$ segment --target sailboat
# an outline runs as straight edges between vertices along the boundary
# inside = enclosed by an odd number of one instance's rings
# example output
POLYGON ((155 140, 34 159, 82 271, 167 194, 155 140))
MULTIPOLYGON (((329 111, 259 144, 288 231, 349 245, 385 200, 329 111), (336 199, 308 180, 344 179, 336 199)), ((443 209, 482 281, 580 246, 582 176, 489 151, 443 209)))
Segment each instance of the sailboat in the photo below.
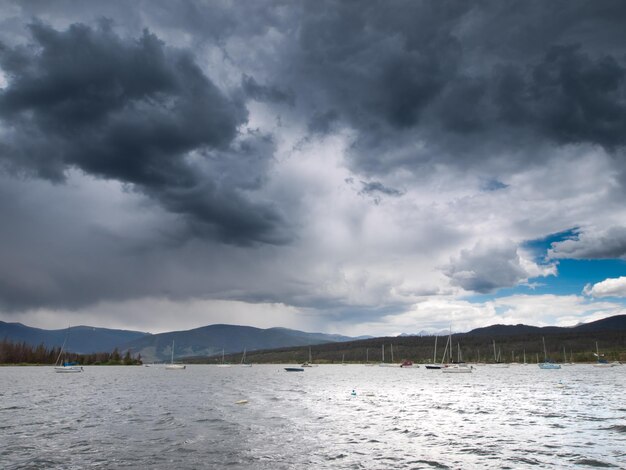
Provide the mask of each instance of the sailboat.
POLYGON ((436 363, 437 343, 437 339, 438 337, 439 336, 435 335, 435 340, 434 351, 433 362, 434 363, 425 365, 426 370, 427 369, 441 369, 443 366, 436 363))
POLYGON ((385 348, 383 343, 382 345, 382 355, 381 359, 382 359, 381 363, 378 365, 381 367, 388 367, 392 366, 392 364, 386 363, 385 360, 385 348))
POLYGON ((617 365, 618 364, 613 363, 609 363, 606 359, 602 359, 604 355, 599 353, 598 343, 596 340, 596 353, 593 354, 598 358, 596 364, 594 364, 594 367, 598 367, 602 368, 613 367, 617 365))
POLYGON ((174 339, 172 343, 171 358, 171 363, 165 365, 165 369, 168 370, 181 370, 186 369, 186 365, 178 363, 174 363, 174 350, 175 344, 174 339))
POLYGON ((230 367, 231 367, 231 364, 229 363, 225 363, 225 353, 223 348, 222 353, 222 362, 216 366, 223 368, 230 367))
POLYGON ((373 366, 374 364, 369 362, 369 348, 366 348, 366 361, 364 365, 367 366, 373 366))
POLYGON ((567 360, 566 350, 564 346, 563 349, 563 366, 571 366, 574 364, 570 361, 569 363, 567 360))
MULTIPOLYGON (((473 368, 469 366, 462 360, 460 348, 460 344, 457 342, 457 363, 448 364, 446 367, 442 368, 442 372, 447 373, 471 373, 473 368)), ((451 336, 450 338, 450 352, 452 349, 451 336)))
POLYGON ((240 364, 241 367, 251 367, 252 365, 251 363, 247 363, 245 360, 246 354, 246 349, 245 347, 243 353, 242 358, 240 364))
POLYGON ((496 354, 496 349, 495 340, 491 340, 493 341, 494 359, 494 367, 503 368, 508 368, 509 364, 501 362, 500 359, 500 354, 496 354))
POLYGON ((544 362, 540 363, 538 363, 538 366, 542 369, 561 369, 561 365, 557 364, 550 360, 548 360, 547 355, 545 343, 545 339, 546 338, 542 337, 544 353, 544 362))
POLYGON ((300 367, 317 367, 318 365, 312 363, 312 356, 311 347, 309 347, 309 359, 303 363, 302 363, 300 367))
POLYGON ((60 360, 63 356, 65 350, 65 346, 69 336, 70 328, 68 325, 68 330, 62 346, 56 361, 54 369, 56 373, 74 373, 83 372, 83 367, 78 365, 75 363, 69 363, 60 360))

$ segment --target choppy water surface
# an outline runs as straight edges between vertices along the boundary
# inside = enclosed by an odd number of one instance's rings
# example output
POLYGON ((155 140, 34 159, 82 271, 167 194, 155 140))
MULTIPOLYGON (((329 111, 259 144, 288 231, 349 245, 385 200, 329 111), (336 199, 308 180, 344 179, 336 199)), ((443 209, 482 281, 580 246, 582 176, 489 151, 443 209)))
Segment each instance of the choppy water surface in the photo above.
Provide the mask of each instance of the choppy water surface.
POLYGON ((140 367, 86 367, 82 374, 55 374, 51 367, 0 367, 0 469, 152 468, 156 469, 241 468, 264 469, 323 468, 388 469, 411 468, 555 468, 626 467, 626 365, 605 370, 579 364, 554 371, 540 369, 534 365, 498 369, 489 366, 477 367, 474 374, 444 374, 435 370, 348 366, 322 366, 291 374, 276 365, 222 368, 211 366, 190 366, 184 371, 166 371, 162 366, 140 367))

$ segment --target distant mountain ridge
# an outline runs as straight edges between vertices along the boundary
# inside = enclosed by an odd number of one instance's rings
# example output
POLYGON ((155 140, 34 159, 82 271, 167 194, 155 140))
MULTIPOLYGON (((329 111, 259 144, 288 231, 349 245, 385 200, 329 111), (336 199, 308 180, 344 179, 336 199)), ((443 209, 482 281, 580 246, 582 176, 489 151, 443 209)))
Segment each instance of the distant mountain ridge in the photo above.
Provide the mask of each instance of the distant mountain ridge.
MULTIPOLYGON (((265 329, 246 326, 215 324, 189 330, 153 334, 128 330, 107 329, 88 326, 75 326, 70 328, 66 347, 69 351, 83 354, 99 352, 110 352, 117 347, 120 351, 131 350, 133 355, 140 354, 145 361, 162 361, 170 358, 172 341, 175 341, 175 357, 221 355, 223 349, 226 354, 242 352, 245 347, 248 351, 274 348, 304 346, 334 342, 352 341, 369 337, 351 337, 335 334, 311 333, 280 327, 265 329)), ((43 344, 47 347, 60 347, 68 334, 68 329, 48 330, 31 327, 18 323, 9 323, 0 321, 0 341, 6 338, 13 342, 25 343, 34 346, 43 344)))
POLYGON ((152 336, 148 333, 135 331, 92 327, 83 325, 70 327, 69 332, 67 328, 56 330, 49 330, 31 327, 18 323, 0 321, 0 341, 6 338, 13 342, 25 343, 34 346, 42 344, 49 348, 61 346, 67 337, 66 347, 69 351, 83 354, 97 352, 110 352, 115 348, 144 336, 152 336))
MULTIPOLYGON (((290 348, 306 346, 372 340, 377 339, 370 336, 351 337, 333 334, 311 333, 280 327, 264 329, 247 326, 216 324, 188 330, 151 334, 137 331, 96 328, 89 326, 81 326, 71 327, 67 346, 68 350, 79 353, 110 352, 117 347, 120 351, 131 350, 133 355, 140 353, 146 362, 169 360, 171 356, 171 344, 175 341, 175 353, 176 358, 206 356, 221 356, 222 350, 227 354, 237 354, 245 349, 249 352, 282 348, 290 348)), ((466 333, 453 333, 465 337, 482 338, 536 336, 571 333, 588 335, 595 332, 608 331, 626 331, 626 315, 618 315, 596 321, 577 325, 572 327, 538 327, 520 324, 516 325, 493 325, 472 330, 466 333)), ((5 338, 13 342, 23 342, 35 346, 43 343, 47 347, 59 346, 63 343, 68 329, 50 330, 29 327, 19 323, 8 323, 0 321, 0 342, 5 338)), ((419 335, 401 335, 398 339, 405 338, 410 341, 443 333, 439 332, 423 335, 421 331, 419 335)))
POLYGON ((293 347, 338 342, 352 341, 356 338, 341 335, 318 333, 311 333, 279 327, 264 329, 247 326, 216 324, 184 331, 178 331, 162 333, 140 338, 123 345, 124 349, 132 348, 133 353, 140 353, 146 361, 160 361, 169 359, 171 355, 171 344, 175 342, 174 356, 179 358, 194 356, 221 356, 223 350, 225 354, 241 352, 245 349, 249 351, 287 347, 293 347))
POLYGON ((566 332, 590 332, 610 330, 626 330, 626 315, 618 315, 591 322, 579 324, 572 327, 558 327, 554 326, 538 327, 521 324, 513 325, 508 325, 498 324, 474 329, 465 334, 467 335, 484 336, 506 336, 536 334, 541 333, 550 334, 566 332))

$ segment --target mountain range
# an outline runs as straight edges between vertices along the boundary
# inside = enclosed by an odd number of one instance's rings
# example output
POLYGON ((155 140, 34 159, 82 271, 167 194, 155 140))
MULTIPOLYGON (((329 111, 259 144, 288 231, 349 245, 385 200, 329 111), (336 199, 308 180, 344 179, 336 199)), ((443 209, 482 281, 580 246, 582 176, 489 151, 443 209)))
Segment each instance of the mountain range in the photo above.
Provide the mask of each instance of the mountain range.
POLYGON ((55 330, 49 330, 31 327, 19 323, 5 322, 0 321, 0 340, 6 339, 13 342, 25 343, 34 347, 42 344, 48 348, 60 347, 67 337, 67 347, 70 351, 79 353, 110 352, 115 348, 143 337, 152 336, 148 333, 128 330, 100 328, 89 326, 76 326, 55 330))
POLYGON ((35 346, 42 344, 47 347, 60 347, 67 337, 66 350, 82 354, 98 352, 109 352, 116 348, 122 351, 131 350, 133 355, 141 354, 143 360, 148 362, 168 360, 171 356, 173 341, 175 346, 174 356, 178 357, 195 356, 210 356, 240 352, 244 350, 275 349, 273 348, 304 346, 334 342, 352 341, 368 337, 351 337, 333 334, 311 333, 279 327, 266 329, 244 326, 219 324, 206 326, 189 330, 151 334, 137 331, 96 328, 89 326, 76 326, 60 330, 47 330, 26 326, 20 323, 9 323, 0 321, 0 338, 35 346))
MULTIPOLYGON (((245 349, 249 352, 328 344, 332 351, 342 347, 339 343, 355 344, 359 348, 371 346, 378 348, 380 341, 391 342, 390 338, 352 337, 319 333, 311 333, 279 327, 264 329, 247 326, 216 324, 188 330, 152 334, 135 331, 78 326, 60 330, 47 330, 29 327, 19 323, 8 323, 0 321, 0 340, 5 339, 14 342, 22 342, 35 346, 43 344, 47 347, 60 346, 67 337, 66 350, 79 353, 109 352, 116 348, 122 351, 131 350, 133 355, 140 354, 145 362, 170 360, 172 353, 172 343, 175 345, 174 357, 178 358, 187 357, 207 357, 238 353, 245 349)), ((493 325, 472 330, 467 333, 454 333, 455 337, 462 337, 465 343, 482 342, 487 338, 499 338, 510 342, 513 338, 570 335, 585 337, 596 332, 626 332, 626 315, 620 315, 570 327, 539 327, 524 325, 493 325)), ((411 344, 423 338, 443 333, 439 332, 423 335, 421 331, 419 335, 401 335, 394 340, 398 345, 406 341, 411 344)))

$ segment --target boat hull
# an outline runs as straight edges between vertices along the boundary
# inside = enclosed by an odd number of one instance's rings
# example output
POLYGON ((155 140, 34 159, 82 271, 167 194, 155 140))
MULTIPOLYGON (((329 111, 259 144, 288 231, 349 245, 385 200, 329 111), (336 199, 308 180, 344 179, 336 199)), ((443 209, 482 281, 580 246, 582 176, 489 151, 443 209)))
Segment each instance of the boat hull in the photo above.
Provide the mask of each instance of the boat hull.
POLYGON ((441 369, 442 373, 472 373, 472 368, 470 367, 449 366, 441 369))
POLYGON ((538 364, 539 368, 547 370, 552 370, 561 369, 561 367, 559 364, 551 363, 540 363, 538 364))
POLYGON ((78 373, 83 372, 83 368, 80 366, 58 366, 54 368, 54 369, 56 373, 78 373))

